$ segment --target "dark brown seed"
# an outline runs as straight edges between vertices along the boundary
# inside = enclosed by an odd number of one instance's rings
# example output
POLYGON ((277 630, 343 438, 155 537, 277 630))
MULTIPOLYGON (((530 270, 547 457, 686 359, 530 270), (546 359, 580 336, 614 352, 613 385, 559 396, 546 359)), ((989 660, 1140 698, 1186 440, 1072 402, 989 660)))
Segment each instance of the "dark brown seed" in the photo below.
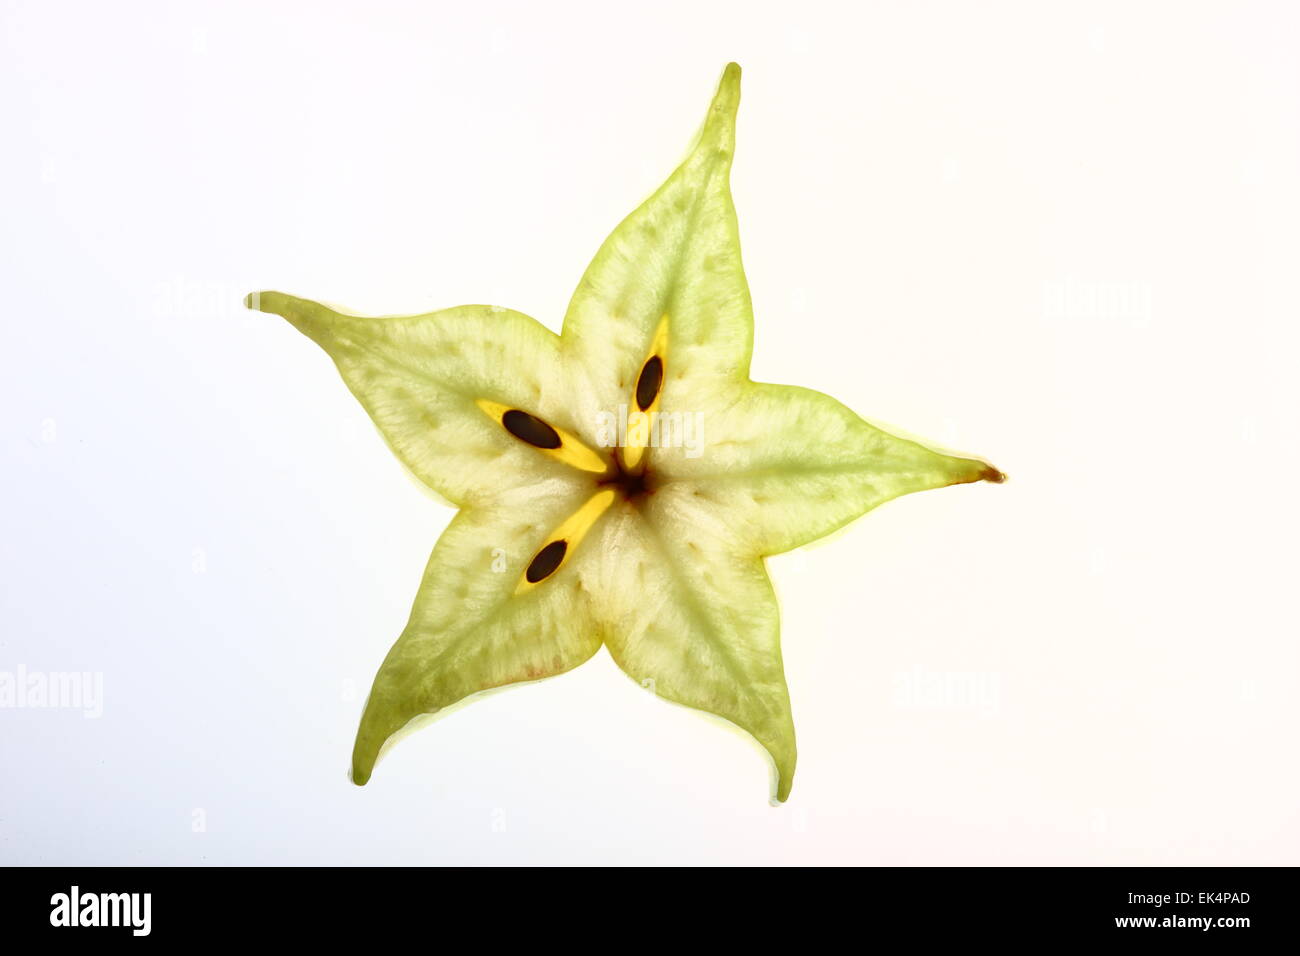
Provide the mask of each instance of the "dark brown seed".
POLYGON ((563 560, 567 550, 567 542, 563 540, 556 540, 548 544, 538 552, 527 569, 525 576, 527 581, 531 583, 537 583, 554 573, 563 560))
POLYGON ((636 388, 636 400, 640 410, 644 411, 651 406, 659 393, 662 381, 663 367, 662 359, 658 356, 652 356, 645 364, 639 376, 636 388))
POLYGON ((512 409, 503 414, 502 422, 505 428, 514 436, 538 448, 553 449, 560 447, 561 440, 556 430, 543 421, 523 411, 512 409))

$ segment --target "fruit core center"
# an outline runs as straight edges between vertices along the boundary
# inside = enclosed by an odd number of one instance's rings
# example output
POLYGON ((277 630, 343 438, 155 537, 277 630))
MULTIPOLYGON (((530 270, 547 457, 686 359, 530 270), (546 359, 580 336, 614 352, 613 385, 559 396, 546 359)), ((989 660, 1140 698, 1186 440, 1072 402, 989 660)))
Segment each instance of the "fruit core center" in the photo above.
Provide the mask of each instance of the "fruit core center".
POLYGON ((653 491, 653 484, 649 469, 634 471, 625 470, 620 463, 616 463, 616 469, 615 474, 597 483, 602 487, 614 489, 626 500, 634 504, 638 503, 653 491))

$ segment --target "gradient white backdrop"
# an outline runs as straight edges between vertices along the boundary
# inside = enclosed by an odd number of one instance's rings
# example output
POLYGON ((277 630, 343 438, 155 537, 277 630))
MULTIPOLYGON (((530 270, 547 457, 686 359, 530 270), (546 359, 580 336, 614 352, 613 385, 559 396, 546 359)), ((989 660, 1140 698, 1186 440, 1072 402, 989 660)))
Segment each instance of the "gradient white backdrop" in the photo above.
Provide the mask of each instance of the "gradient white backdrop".
POLYGON ((265 3, 2 3, 0 18, 0 270, 4 291, 0 361, 0 672, 102 674, 102 717, 73 708, 0 708, 0 863, 473 863, 1294 864, 1300 861, 1296 583, 1300 160, 1300 16, 1286 3, 265 3), (745 68, 734 189, 756 314, 755 378, 819 387, 876 421, 994 461, 1011 481, 925 493, 887 505, 820 546, 772 560, 801 752, 790 803, 768 806, 768 762, 745 737, 636 688, 603 653, 572 674, 477 701, 401 742, 362 790, 345 777, 354 731, 371 676, 403 624, 430 547, 452 515, 405 476, 321 351, 279 319, 243 311, 244 292, 277 288, 376 314, 486 301, 521 309, 556 329, 577 279, 605 234, 670 172, 698 126, 725 62, 745 68))

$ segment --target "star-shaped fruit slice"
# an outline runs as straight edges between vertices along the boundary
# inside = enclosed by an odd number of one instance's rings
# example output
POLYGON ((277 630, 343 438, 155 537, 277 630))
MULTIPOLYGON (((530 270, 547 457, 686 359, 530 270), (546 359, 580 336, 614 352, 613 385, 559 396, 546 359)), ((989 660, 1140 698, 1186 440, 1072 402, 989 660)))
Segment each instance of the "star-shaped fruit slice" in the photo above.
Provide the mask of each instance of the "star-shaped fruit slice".
POLYGON ((409 723, 487 689, 561 674, 587 660, 604 644, 623 671, 664 698, 721 716, 752 734, 775 760, 777 800, 789 794, 796 760, 795 738, 779 643, 779 614, 763 559, 821 538, 876 506, 905 493, 1004 476, 984 461, 948 456, 875 428, 840 403, 816 391, 750 381, 752 315, 729 184, 741 69, 727 66, 697 143, 669 179, 610 234, 583 276, 557 335, 526 315, 498 307, 464 306, 418 315, 366 319, 274 291, 252 294, 249 306, 282 316, 325 350, 397 456, 415 476, 460 509, 433 549, 407 625, 379 669, 364 711, 353 752, 352 780, 364 785, 385 745, 409 723))

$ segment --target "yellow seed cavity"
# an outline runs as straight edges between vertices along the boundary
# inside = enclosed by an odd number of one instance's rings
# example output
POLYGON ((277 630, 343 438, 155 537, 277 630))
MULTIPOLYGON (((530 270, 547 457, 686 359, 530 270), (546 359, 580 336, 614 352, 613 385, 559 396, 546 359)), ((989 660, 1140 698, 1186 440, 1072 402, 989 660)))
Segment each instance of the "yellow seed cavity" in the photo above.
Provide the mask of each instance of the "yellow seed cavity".
MULTIPOLYGON (((547 423, 560 438, 560 446, 556 448, 535 448, 540 452, 583 471, 602 474, 608 470, 608 463, 598 454, 584 444, 573 434, 547 423)), ((476 405, 505 430, 504 415, 516 407, 498 403, 485 399, 476 399, 476 405)))
POLYGON ((555 530, 530 558, 529 563, 548 546, 557 541, 565 541, 567 546, 564 556, 556 570, 537 582, 529 582, 526 577, 526 566, 515 592, 516 596, 544 584, 555 576, 572 557, 581 541, 598 519, 613 503, 617 496, 614 489, 604 489, 597 492, 555 530))
MULTIPOLYGON (((636 380, 634 380, 629 405, 627 436, 622 453, 623 467, 630 471, 638 469, 650 440, 653 416, 657 415, 666 382, 662 381, 652 404, 643 411, 639 409, 635 396, 636 380)), ((665 313, 660 320, 650 346, 638 369, 637 380, 645 365, 653 356, 659 356, 663 362, 665 381, 668 367, 668 340, 669 316, 665 313)))

